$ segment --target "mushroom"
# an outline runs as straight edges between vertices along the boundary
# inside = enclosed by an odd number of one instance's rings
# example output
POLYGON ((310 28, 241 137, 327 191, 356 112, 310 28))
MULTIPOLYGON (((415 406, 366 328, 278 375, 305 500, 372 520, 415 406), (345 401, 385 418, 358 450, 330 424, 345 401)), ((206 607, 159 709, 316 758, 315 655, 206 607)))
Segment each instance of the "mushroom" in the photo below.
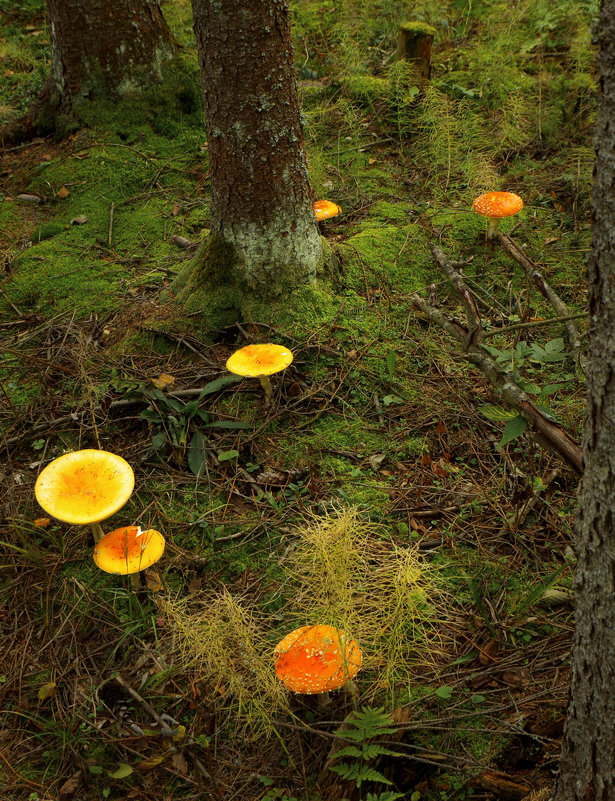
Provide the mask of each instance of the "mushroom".
POLYGON ((473 209, 478 213, 489 218, 489 225, 487 235, 487 239, 495 238, 501 218, 512 216, 520 211, 523 207, 523 200, 516 194, 509 192, 488 192, 478 197, 473 204, 473 209))
POLYGON ((339 215, 343 209, 336 204, 327 200, 319 200, 314 203, 314 210, 318 223, 326 219, 339 215))
POLYGON ((232 354, 226 362, 226 368, 233 373, 245 377, 258 377, 265 392, 267 403, 272 400, 272 390, 269 376, 282 370, 289 366, 293 360, 293 354, 289 349, 283 346, 269 343, 270 344, 254 344, 246 346, 232 354))
POLYGON ((157 531, 152 529, 143 530, 138 526, 128 526, 109 532, 99 540, 94 549, 93 556, 94 561, 99 568, 108 573, 131 576, 131 584, 134 589, 138 589, 141 585, 139 573, 159 560, 165 549, 165 538, 157 531))
POLYGON ((362 662, 362 653, 356 642, 347 638, 342 630, 332 626, 320 625, 304 626, 291 632, 279 642, 274 651, 275 669, 276 675, 287 689, 297 693, 308 694, 319 694, 319 705, 327 704, 329 691, 339 689, 351 681, 360 669, 362 662))
POLYGON ((85 449, 67 453, 53 460, 39 475, 35 487, 35 495, 42 508, 50 515, 66 523, 90 526, 96 543, 104 536, 99 522, 115 514, 126 502, 134 489, 134 473, 129 464, 120 456, 103 450, 85 449))

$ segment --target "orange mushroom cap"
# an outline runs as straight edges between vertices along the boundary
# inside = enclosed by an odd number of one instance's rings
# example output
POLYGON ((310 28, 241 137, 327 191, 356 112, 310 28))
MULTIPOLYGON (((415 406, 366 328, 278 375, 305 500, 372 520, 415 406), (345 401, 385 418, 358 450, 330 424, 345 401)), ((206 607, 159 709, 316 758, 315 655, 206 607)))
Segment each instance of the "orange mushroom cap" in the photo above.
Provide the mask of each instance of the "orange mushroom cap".
POLYGON ((279 642, 274 651, 275 667, 276 675, 285 686, 292 691, 305 694, 317 694, 339 689, 356 675, 362 665, 362 656, 360 648, 354 640, 350 640, 345 636, 344 631, 328 625, 303 626, 291 632, 279 642))
POLYGON ((283 346, 269 343, 248 345, 232 354, 226 362, 226 368, 231 372, 246 377, 258 377, 271 375, 284 369, 293 362, 293 354, 289 349, 283 346))
POLYGON ((473 208, 477 213, 490 218, 501 218, 511 216, 519 212, 523 207, 523 200, 516 194, 509 192, 488 192, 478 197, 473 204, 473 208))
POLYGON ((160 559, 164 551, 165 543, 164 537, 157 531, 152 529, 143 531, 139 526, 129 526, 114 530, 102 537, 95 547, 93 554, 94 561, 101 570, 109 573, 126 575, 136 573, 149 567, 160 559))
POLYGON ((326 219, 336 216, 341 213, 342 210, 340 206, 328 200, 319 200, 314 203, 314 210, 316 217, 319 222, 326 219))
POLYGON ((65 454, 52 461, 40 474, 35 484, 35 495, 42 508, 49 514, 58 519, 68 523, 85 525, 101 521, 109 517, 121 508, 129 498, 134 487, 134 474, 131 467, 121 456, 105 451, 90 448, 65 454))

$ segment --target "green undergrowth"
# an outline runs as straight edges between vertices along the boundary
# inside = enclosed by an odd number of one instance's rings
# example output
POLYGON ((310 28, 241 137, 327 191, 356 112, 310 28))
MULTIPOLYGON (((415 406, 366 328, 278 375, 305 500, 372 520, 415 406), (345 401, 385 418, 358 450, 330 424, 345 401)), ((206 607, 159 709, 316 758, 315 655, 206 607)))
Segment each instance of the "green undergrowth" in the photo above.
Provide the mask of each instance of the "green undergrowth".
MULTIPOLYGON (((205 736, 214 717, 220 752, 281 722, 306 723, 315 708, 283 692, 272 673, 272 647, 290 628, 318 621, 338 625, 365 647, 365 665, 357 680, 360 704, 411 704, 419 726, 461 711, 454 732, 415 734, 420 748, 465 752, 487 766, 506 742, 480 716, 493 691, 468 691, 465 670, 477 670, 478 647, 493 639, 531 664, 531 646, 554 633, 544 591, 569 589, 570 577, 564 542, 569 540, 574 481, 565 469, 517 532, 498 533, 505 519, 554 468, 556 456, 541 456, 528 434, 501 446, 503 422, 483 419, 479 408, 501 402, 482 376, 459 356, 462 346, 418 316, 411 300, 416 292, 465 325, 464 309, 430 253, 433 243, 444 249, 490 308, 480 307, 488 331, 502 312, 508 322, 551 317, 554 311, 501 249, 485 240, 486 223, 471 210, 475 195, 492 188, 521 193, 526 206, 516 218, 501 222, 574 312, 585 309, 584 263, 590 244, 590 199, 595 89, 590 25, 596 2, 447 0, 294 1, 291 13, 305 124, 304 138, 314 195, 338 202, 343 213, 321 227, 338 261, 333 281, 293 292, 284 308, 255 302, 240 323, 251 339, 288 342, 296 353, 292 369, 273 379, 275 403, 267 409, 258 382, 228 388, 200 406, 216 419, 246 423, 245 431, 207 432, 207 448, 226 457, 194 477, 186 445, 173 443, 170 405, 156 421, 142 416, 149 403, 143 390, 162 371, 176 375, 179 390, 203 385, 219 375, 230 352, 246 341, 234 318, 207 317, 207 296, 188 313, 175 305, 168 287, 191 255, 172 243, 173 234, 199 241, 209 226, 209 162, 192 51, 173 100, 164 101, 157 117, 101 105, 90 110, 87 125, 61 144, 49 140, 24 151, 23 165, 10 155, 0 219, 5 274, 0 291, 0 317, 10 325, 0 375, 9 402, 8 425, 88 412, 80 420, 23 436, 12 516, 26 527, 9 535, 30 570, 47 570, 50 585, 36 584, 35 624, 57 634, 63 664, 72 664, 71 620, 86 652, 92 620, 99 615, 113 634, 104 653, 90 657, 96 676, 125 671, 149 648, 157 662, 135 672, 135 685, 149 671, 142 693, 160 691, 160 709, 184 708, 182 724, 205 736), (138 519, 168 535, 169 545, 158 570, 165 591, 132 599, 123 579, 104 576, 82 557, 82 533, 61 523, 36 532, 31 521, 41 513, 23 483, 33 483, 38 461, 96 445, 128 452, 138 474, 136 495, 105 527, 138 519), (419 89, 408 67, 393 60, 398 24, 413 20, 435 26, 432 81, 419 89), (457 669, 451 697, 438 693, 440 672, 457 669), (129 398, 140 392, 140 401, 118 413, 108 403, 129 398), (36 207, 15 200, 23 192, 46 199, 36 207), (273 485, 258 476, 268 470, 283 474, 273 485), (50 572, 42 554, 63 559, 50 572), (74 340, 73 312, 83 340, 74 340)), ((47 71, 42 1, 0 2, 11 13, 0 44, 0 74, 12 70, 0 92, 0 121, 24 111, 47 71)), ((65 738, 69 726, 78 733, 79 763, 92 754, 107 773, 116 768, 121 744, 96 752, 97 732, 61 718, 49 698, 24 725, 24 740, 51 736, 57 752, 32 780, 75 773, 65 738)), ((528 384, 554 386, 548 405, 572 434, 581 428, 583 382, 571 362, 526 361, 520 367, 528 384)), ((564 336, 556 326, 495 335, 489 341, 505 357, 521 339, 541 346, 564 336)), ((189 3, 168 1, 163 10, 185 51, 193 47, 189 3)), ((26 681, 32 703, 50 668, 42 662, 26 681)), ((332 717, 346 715, 353 703, 336 696, 332 717)), ((449 792, 432 785, 418 790, 429 801, 449 792)), ((94 690, 88 686, 86 719, 93 723, 94 690)), ((499 688, 519 702, 524 689, 499 688)), ((87 798, 102 794, 106 772, 87 798)), ((517 352, 506 367, 519 367, 517 352)))
POLYGON ((225 589, 205 597, 162 601, 162 609, 172 627, 173 640, 180 648, 184 664, 193 665, 210 692, 221 695, 221 706, 233 714, 244 735, 251 739, 276 730, 276 716, 292 714, 289 696, 270 670, 274 645, 290 631, 304 625, 326 624, 335 626, 362 643, 363 667, 358 681, 363 699, 398 696, 402 688, 406 690, 413 664, 424 663, 438 652, 438 604, 442 599, 435 572, 421 561, 415 549, 396 546, 358 515, 357 511, 346 506, 321 517, 309 516, 296 528, 293 546, 282 560, 280 598, 274 617, 225 589))

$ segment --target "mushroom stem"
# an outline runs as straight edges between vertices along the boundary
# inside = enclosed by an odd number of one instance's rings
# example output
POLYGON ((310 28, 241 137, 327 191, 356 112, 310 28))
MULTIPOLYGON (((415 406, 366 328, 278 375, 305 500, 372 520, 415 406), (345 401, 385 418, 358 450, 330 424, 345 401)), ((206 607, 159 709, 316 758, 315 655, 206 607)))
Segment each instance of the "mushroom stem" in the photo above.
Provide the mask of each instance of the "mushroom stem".
POLYGON ((97 543, 101 540, 104 535, 102 528, 99 522, 95 522, 90 524, 91 531, 92 531, 95 543, 97 543))
POLYGON ((487 239, 492 239, 496 237, 498 230, 500 222, 500 218, 494 217, 489 217, 489 224, 487 234, 487 239))
POLYGON ((266 398, 267 403, 271 402, 273 396, 273 392, 269 376, 260 376, 260 382, 264 390, 266 398))
POLYGON ((139 571, 134 573, 130 574, 130 584, 132 589, 136 592, 142 588, 141 575, 139 571))
POLYGON ((323 692, 318 694, 318 707, 322 709, 328 706, 330 702, 330 696, 329 692, 323 692))

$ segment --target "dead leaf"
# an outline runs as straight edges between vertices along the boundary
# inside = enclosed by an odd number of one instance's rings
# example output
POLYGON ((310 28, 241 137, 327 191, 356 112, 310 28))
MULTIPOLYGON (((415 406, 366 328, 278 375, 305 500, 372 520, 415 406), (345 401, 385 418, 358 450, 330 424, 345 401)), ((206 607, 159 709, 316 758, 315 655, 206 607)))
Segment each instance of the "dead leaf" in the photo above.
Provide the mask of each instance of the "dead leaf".
POLYGON ((4 77, 9 77, 15 74, 13 70, 7 69, 4 73, 4 77))
POLYGON ((385 459, 387 458, 385 454, 374 454, 368 458, 369 465, 374 471, 378 470, 385 459))
POLYGON ((368 161, 368 165, 370 165, 370 166, 376 163, 377 161, 378 160, 374 158, 370 158, 368 161))
POLYGON ((143 760, 136 765, 136 769, 140 771, 145 771, 150 770, 157 766, 163 762, 166 756, 165 754, 161 755, 155 755, 143 760))
POLYGON ((146 583, 148 589, 153 592, 157 592, 163 590, 164 586, 159 575, 156 571, 150 570, 144 570, 145 575, 146 583))
POLYGON ((32 522, 34 522, 34 526, 45 529, 49 526, 50 522, 50 518, 37 518, 32 522))
POLYGON ((448 477, 450 471, 446 467, 446 463, 441 459, 436 462, 432 462, 431 467, 432 471, 437 477, 442 478, 448 477))
POLYGON ((559 241, 559 237, 553 236, 544 240, 544 244, 547 245, 554 243, 558 241, 559 241))
POLYGON ((202 580, 198 577, 194 577, 189 581, 188 588, 189 592, 194 593, 199 592, 202 588, 202 580))
POLYGON ((294 380, 289 386, 287 390, 287 395, 290 397, 298 397, 302 394, 302 390, 300 384, 294 380))
POLYGON ((85 215, 78 215, 70 220, 70 224, 73 225, 82 225, 88 222, 88 217, 85 215))
POLYGON ((499 649, 497 641, 492 639, 479 649, 478 661, 482 665, 486 665, 494 661, 498 653, 499 649))
POLYGON ((528 668, 519 668, 502 672, 501 676, 501 680, 508 685, 520 687, 528 685, 530 682, 530 676, 528 668))
POLYGON ((180 204, 176 203, 175 203, 172 208, 172 209, 171 213, 174 217, 178 215, 181 210, 181 208, 180 204))
POLYGON ((70 191, 64 186, 63 186, 56 192, 56 196, 60 199, 65 199, 70 196, 70 191))
POLYGON ((62 785, 59 790, 59 798, 64 801, 73 797, 81 787, 82 783, 82 777, 83 775, 81 770, 79 770, 62 785))
POLYGON ((37 694, 38 699, 42 701, 51 698, 55 697, 57 692, 57 687, 55 682, 50 682, 43 685, 39 690, 37 694))
POLYGON ((180 753, 173 754, 171 759, 173 766, 176 770, 184 775, 188 773, 188 764, 184 756, 180 753))
POLYGON ((175 377, 166 373, 162 373, 157 379, 151 379, 155 387, 160 390, 164 390, 166 388, 175 384, 175 377))
POLYGON ((409 522, 412 529, 417 532, 423 535, 427 532, 426 527, 422 524, 417 522, 414 517, 411 517, 409 522))

